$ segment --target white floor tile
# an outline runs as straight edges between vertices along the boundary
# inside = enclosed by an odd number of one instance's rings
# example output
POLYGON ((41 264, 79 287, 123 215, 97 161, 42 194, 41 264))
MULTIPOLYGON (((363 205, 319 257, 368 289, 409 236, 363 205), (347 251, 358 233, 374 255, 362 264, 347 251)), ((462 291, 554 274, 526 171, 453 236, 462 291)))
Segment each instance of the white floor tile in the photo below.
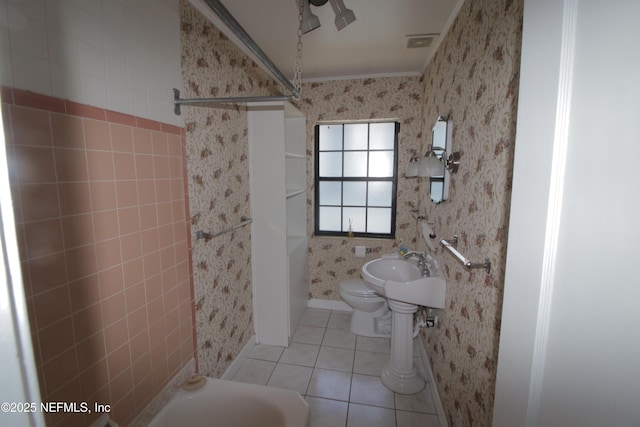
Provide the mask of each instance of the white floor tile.
POLYGON ((344 401, 348 401, 349 399, 351 383, 351 374, 347 372, 321 369, 314 369, 306 394, 310 396, 332 399, 344 401))
POLYGON ((315 365, 319 350, 321 346, 301 343, 292 343, 289 347, 284 350, 280 358, 280 363, 292 364, 297 365, 312 367, 315 365))
POLYGON ((272 373, 276 366, 275 362, 253 359, 246 359, 233 378, 233 381, 262 385, 266 385, 272 373))
POLYGON ((344 402, 319 398, 311 397, 308 396, 304 399, 309 403, 311 412, 311 427, 343 427, 346 425, 347 417, 348 403, 344 402))
POLYGON ((390 338, 381 338, 371 337, 357 336, 356 348, 357 350, 374 352, 381 353, 390 353, 390 338))
POLYGON ((424 413, 435 414, 437 413, 429 386, 427 385, 421 392, 411 395, 405 395, 397 393, 395 395, 395 405, 396 409, 424 413))
POLYGON ((353 374, 352 379, 350 402, 395 409, 394 395, 395 393, 385 387, 378 376, 371 376, 367 375, 353 374))
POLYGON ((335 329, 348 330, 350 329, 351 313, 339 312, 335 312, 335 311, 331 313, 327 326, 327 328, 335 329))
POLYGON ((296 391, 302 395, 304 395, 307 389, 312 373, 313 369, 308 367, 279 363, 274 370, 267 384, 269 386, 282 388, 296 391))
POLYGON ((324 310, 318 309, 307 309, 300 321, 300 325, 312 326, 321 327, 326 327, 331 313, 331 311, 324 310))
POLYGON ((278 346, 274 346, 259 344, 254 347, 252 351, 248 357, 252 359, 266 360, 276 362, 278 361, 285 347, 278 346))
POLYGON ((320 345, 322 341, 325 334, 325 328, 311 326, 301 325, 297 327, 297 328, 293 338, 293 342, 304 343, 309 344, 320 345))
POLYGON ((323 340, 322 341, 322 345, 326 346, 349 349, 355 349, 356 341, 356 335, 347 330, 333 329, 326 329, 323 340))
POLYGON ((351 372, 353 368, 354 350, 351 350, 338 348, 321 346, 316 364, 317 368, 327 369, 351 372))
POLYGON ((391 409, 349 403, 347 427, 396 427, 395 411, 391 409))
POLYGON ((390 358, 390 354, 359 351, 356 350, 355 355, 353 372, 358 374, 371 375, 378 376, 383 368, 388 364, 390 358))

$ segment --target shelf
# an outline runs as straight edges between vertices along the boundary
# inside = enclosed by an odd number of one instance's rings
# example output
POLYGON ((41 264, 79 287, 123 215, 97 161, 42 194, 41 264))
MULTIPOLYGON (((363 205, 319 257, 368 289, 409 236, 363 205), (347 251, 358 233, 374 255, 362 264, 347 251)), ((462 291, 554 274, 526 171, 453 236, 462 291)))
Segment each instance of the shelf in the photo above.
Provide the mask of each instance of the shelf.
POLYGON ((285 152, 285 157, 291 159, 306 159, 306 156, 304 155, 294 153, 290 152, 285 152))
POLYGON ((297 188, 299 189, 286 189, 286 198, 288 199, 301 194, 305 193, 305 189, 301 189, 297 188))

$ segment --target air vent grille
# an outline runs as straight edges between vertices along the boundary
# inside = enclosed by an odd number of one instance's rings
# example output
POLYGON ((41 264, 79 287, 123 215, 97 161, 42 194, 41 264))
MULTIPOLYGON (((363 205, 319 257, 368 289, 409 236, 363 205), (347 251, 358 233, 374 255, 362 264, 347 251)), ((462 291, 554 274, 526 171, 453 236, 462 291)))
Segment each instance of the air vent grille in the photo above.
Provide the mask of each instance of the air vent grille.
POLYGON ((406 41, 405 48, 408 49, 423 48, 430 47, 432 43, 436 38, 439 34, 417 34, 415 35, 406 35, 407 39, 406 41))

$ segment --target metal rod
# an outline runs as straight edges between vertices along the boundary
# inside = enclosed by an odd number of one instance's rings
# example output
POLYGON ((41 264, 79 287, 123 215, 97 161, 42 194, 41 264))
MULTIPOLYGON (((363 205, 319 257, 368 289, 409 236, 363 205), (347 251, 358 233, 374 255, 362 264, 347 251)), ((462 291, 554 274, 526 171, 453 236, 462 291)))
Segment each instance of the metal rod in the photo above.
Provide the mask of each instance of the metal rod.
MULTIPOLYGON (((483 263, 474 263, 470 261, 466 258, 450 243, 451 241, 443 239, 439 242, 456 257, 466 268, 471 269, 480 268, 484 268, 487 274, 490 274, 491 268, 491 263, 487 257, 483 263)), ((457 244, 457 236, 454 236, 453 242, 454 240, 457 244)))
POLYGON ((219 0, 204 0, 212 10, 223 22, 244 44, 265 66, 273 75, 279 81, 296 97, 300 96, 299 92, 293 85, 267 56, 230 13, 222 4, 219 0))
POLYGON ((181 105, 217 104, 233 104, 237 103, 260 102, 289 101, 293 99, 293 96, 255 96, 233 97, 208 98, 188 99, 181 99, 179 90, 174 88, 174 113, 177 115, 181 115, 181 105))
POLYGON ((209 232, 205 232, 201 230, 196 232, 196 239, 204 239, 207 241, 211 239, 230 232, 235 230, 245 225, 252 223, 252 219, 247 217, 241 217, 241 222, 233 226, 214 233, 209 232))

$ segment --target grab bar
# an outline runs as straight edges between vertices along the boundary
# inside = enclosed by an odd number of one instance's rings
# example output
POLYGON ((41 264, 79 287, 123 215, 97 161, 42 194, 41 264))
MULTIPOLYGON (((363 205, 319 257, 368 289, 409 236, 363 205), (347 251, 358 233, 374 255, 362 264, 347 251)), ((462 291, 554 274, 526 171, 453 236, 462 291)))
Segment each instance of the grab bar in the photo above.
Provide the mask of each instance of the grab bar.
POLYGON ((490 274, 491 268, 491 262, 487 257, 483 263, 474 263, 469 260, 462 255, 454 246, 457 245, 458 239, 457 235, 451 240, 441 239, 440 243, 458 259, 465 267, 469 269, 480 268, 484 268, 487 274, 490 274))
POLYGON ((246 217, 241 217, 241 222, 233 226, 214 233, 209 232, 205 232, 201 230, 196 232, 196 239, 205 239, 206 242, 211 239, 230 232, 235 230, 245 225, 252 223, 252 218, 246 217))

